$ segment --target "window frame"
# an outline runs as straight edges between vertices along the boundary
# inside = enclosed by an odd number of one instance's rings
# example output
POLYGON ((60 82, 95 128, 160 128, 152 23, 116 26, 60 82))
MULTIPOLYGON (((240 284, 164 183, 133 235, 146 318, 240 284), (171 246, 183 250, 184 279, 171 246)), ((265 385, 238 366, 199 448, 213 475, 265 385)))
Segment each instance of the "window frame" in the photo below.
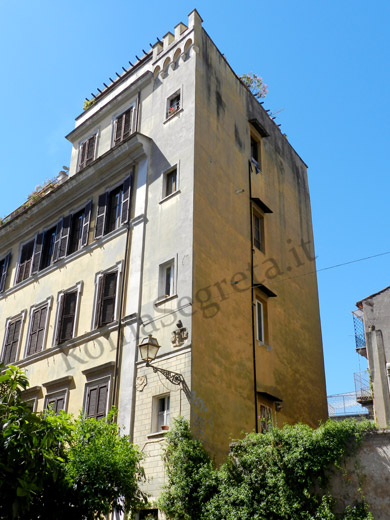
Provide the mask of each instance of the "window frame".
POLYGON ((25 320, 27 312, 28 311, 24 310, 18 314, 8 318, 6 320, 4 331, 5 331, 3 339, 1 355, 1 362, 4 362, 6 342, 8 338, 9 331, 9 327, 14 323, 21 320, 21 323, 19 331, 19 335, 17 343, 15 355, 15 359, 6 364, 17 362, 19 358, 20 348, 22 341, 25 320))
POLYGON ((132 208, 132 203, 133 179, 134 167, 133 171, 120 182, 110 187, 98 196, 98 202, 96 210, 95 219, 94 239, 97 240, 120 228, 129 222, 132 208), (120 188, 121 188, 120 214, 118 217, 119 224, 113 230, 107 230, 110 219, 110 213, 109 198, 111 194, 120 188))
POLYGON ((27 332, 24 354, 24 359, 44 351, 46 343, 48 331, 48 326, 53 297, 51 296, 44 301, 38 304, 34 305, 30 308, 29 317, 29 324, 27 332), (29 355, 30 341, 30 336, 31 336, 33 320, 32 320, 34 312, 42 308, 47 307, 42 344, 41 349, 29 355))
POLYGON ((112 121, 112 136, 111 149, 117 146, 130 136, 134 134, 137 130, 136 126, 137 126, 136 102, 134 100, 126 109, 122 110, 114 115, 112 121), (131 112, 129 126, 129 134, 123 137, 124 131, 124 125, 122 124, 121 138, 116 140, 117 125, 118 125, 117 121, 129 111, 131 112))
POLYGON ((115 266, 103 271, 101 271, 95 274, 95 282, 94 301, 93 308, 91 329, 94 330, 110 324, 115 322, 118 318, 118 310, 120 294, 119 295, 120 291, 119 291, 122 278, 123 261, 119 261, 115 266), (117 276, 115 294, 114 313, 113 320, 110 322, 102 325, 98 319, 98 313, 100 314, 101 303, 97 302, 100 296, 101 298, 102 290, 98 288, 100 287, 100 281, 104 276, 116 272, 117 276))
POLYGON ((256 171, 256 173, 260 173, 263 171, 262 168, 262 139, 260 135, 251 128, 250 135, 250 162, 254 167, 256 171), (253 144, 257 144, 257 159, 252 155, 253 144))
POLYGON ((179 163, 177 163, 163 172, 162 179, 162 189, 161 202, 171 197, 180 191, 179 180, 179 163), (168 180, 169 176, 174 172, 176 172, 175 185, 175 189, 169 193, 167 193, 168 187, 168 180))
POLYGON ((79 142, 78 149, 78 157, 77 172, 80 171, 88 166, 97 158, 97 148, 98 142, 99 130, 97 130, 86 138, 79 142), (88 144, 91 139, 94 139, 94 146, 93 151, 92 158, 88 158, 88 144), (85 160, 81 163, 82 153, 82 147, 86 144, 86 155, 85 160))
POLYGON ((255 304, 255 312, 256 334, 256 338, 259 345, 264 345, 265 343, 265 336, 264 315, 264 303, 257 298, 256 297, 255 304), (261 326, 261 336, 259 332, 260 327, 259 326, 259 308, 260 306, 261 326))
POLYGON ((165 121, 167 121, 183 110, 183 97, 182 92, 183 90, 181 86, 180 88, 175 90, 176 91, 166 98, 165 115, 165 121), (171 109, 172 107, 171 102, 177 97, 179 98, 178 107, 172 110, 171 109))
POLYGON ((11 259, 11 252, 10 250, 7 254, 0 259, 0 294, 4 292, 9 268, 11 259))
POLYGON ((177 258, 175 257, 164 262, 159 265, 158 278, 158 294, 157 301, 162 301, 173 297, 177 295, 177 258), (168 295, 166 291, 167 273, 168 268, 171 270, 170 275, 170 291, 168 295))
POLYGON ((171 394, 168 392, 160 395, 153 396, 152 401, 152 414, 151 433, 161 433, 168 430, 162 429, 163 425, 170 427, 171 419, 171 394), (164 401, 165 408, 163 411, 164 416, 163 417, 164 423, 160 424, 160 416, 159 405, 161 401, 164 401), (168 407, 165 406, 168 402, 168 407))
POLYGON ((259 212, 258 210, 253 207, 252 209, 253 241, 253 245, 255 248, 265 254, 265 228, 264 215, 259 212), (256 243, 257 240, 256 235, 256 218, 259 222, 259 231, 260 237, 259 244, 256 243))
POLYGON ((273 407, 270 406, 261 402, 259 404, 259 433, 263 434, 268 432, 272 429, 271 428, 274 423, 273 412, 273 407), (261 415, 263 411, 267 411, 265 415, 261 415))
POLYGON ((91 388, 95 387, 99 388, 107 383, 107 388, 105 408, 105 414, 100 418, 102 419, 107 416, 110 400, 111 391, 112 375, 99 375, 101 376, 96 375, 96 377, 92 379, 92 378, 86 381, 84 390, 83 407, 83 411, 84 415, 88 418, 93 417, 99 420, 97 416, 99 414, 93 415, 87 415, 87 406, 91 388))
MULTIPOLYGON (((67 410, 68 400, 69 388, 62 388, 64 389, 59 389, 55 391, 49 392, 45 395, 44 404, 44 408, 43 406, 44 411, 48 410, 48 402, 49 400, 54 398, 63 397, 64 401, 64 406, 60 409, 66 412, 67 410)), ((56 416, 58 414, 59 410, 55 412, 56 416)))
POLYGON ((52 346, 60 346, 77 337, 76 333, 78 324, 79 313, 80 309, 80 301, 83 288, 83 281, 80 281, 71 287, 65 290, 60 291, 57 296, 57 306, 55 320, 55 325, 54 329, 52 346), (68 339, 61 341, 59 337, 60 331, 60 321, 62 318, 61 314, 63 311, 63 302, 66 294, 76 292, 76 301, 75 310, 72 333, 72 337, 68 339))
POLYGON ((25 241, 20 244, 17 264, 15 272, 14 285, 18 285, 22 283, 30 277, 32 273, 32 267, 34 255, 35 246, 36 242, 36 237, 33 238, 25 241), (32 251, 31 258, 28 260, 24 260, 26 261, 22 264, 25 266, 26 262, 30 261, 29 273, 28 275, 23 277, 23 279, 19 280, 19 277, 21 262, 22 255, 24 247, 32 243, 33 243, 32 247, 32 251))

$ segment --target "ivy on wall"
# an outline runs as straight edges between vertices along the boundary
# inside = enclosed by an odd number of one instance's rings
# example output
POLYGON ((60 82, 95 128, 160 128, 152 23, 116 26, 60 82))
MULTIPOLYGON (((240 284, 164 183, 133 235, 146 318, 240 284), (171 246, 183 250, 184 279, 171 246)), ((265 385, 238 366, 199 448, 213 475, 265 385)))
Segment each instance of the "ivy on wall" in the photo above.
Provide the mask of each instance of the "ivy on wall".
POLYGON ((326 488, 331 466, 340 468, 343 461, 356 452, 365 433, 375 427, 369 422, 342 421, 338 422, 330 421, 314 430, 305 425, 286 426, 282 429, 273 428, 267 434, 249 434, 242 440, 233 443, 226 461, 220 468, 216 468, 201 443, 192 437, 188 423, 182 417, 176 421, 175 426, 168 434, 165 455, 168 483, 159 501, 159 506, 171 520, 312 520, 316 519, 327 520, 374 520, 362 495, 360 502, 346 508, 341 516, 334 513, 335 501, 326 488))

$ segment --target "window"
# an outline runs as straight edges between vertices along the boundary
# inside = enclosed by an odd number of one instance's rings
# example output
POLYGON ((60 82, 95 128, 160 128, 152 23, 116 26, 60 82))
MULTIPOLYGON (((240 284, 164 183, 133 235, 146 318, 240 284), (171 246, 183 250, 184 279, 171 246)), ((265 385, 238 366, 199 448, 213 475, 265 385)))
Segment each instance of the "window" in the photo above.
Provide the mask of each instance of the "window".
POLYGON ((46 339, 47 324, 49 312, 49 304, 50 299, 43 304, 39 306, 32 307, 30 314, 30 319, 28 335, 27 339, 27 343, 26 356, 29 356, 39 352, 42 350, 46 339))
POLYGON ((101 419, 105 417, 107 413, 107 409, 109 388, 109 379, 105 378, 97 381, 91 382, 86 385, 85 396, 85 403, 84 410, 87 417, 93 417, 97 419, 101 419))
POLYGON ((264 320, 263 309, 263 305, 260 301, 256 300, 256 305, 255 309, 256 313, 256 332, 257 336, 256 336, 259 343, 260 344, 264 344, 264 320))
POLYGON ((177 168, 174 168, 164 174, 164 190, 163 197, 166 197, 177 191, 177 168))
POLYGON ((4 292, 5 288, 5 284, 8 271, 9 263, 10 263, 11 253, 9 253, 1 260, 0 261, 0 293, 4 292))
POLYGON ((179 91, 174 94, 168 98, 167 103, 166 119, 167 118, 168 118, 180 110, 181 106, 181 98, 180 91, 179 91))
POLYGON ((89 201, 84 208, 80 210, 71 216, 70 228, 70 232, 67 255, 73 253, 84 247, 88 244, 90 223, 92 206, 92 201, 89 201))
POLYGON ((75 334, 76 317, 78 305, 78 297, 81 285, 79 283, 78 286, 72 290, 60 293, 58 299, 58 305, 56 325, 55 342, 57 345, 73 338, 75 334))
POLYGON ((254 245, 255 247, 263 252, 265 251, 264 242, 264 218, 257 213, 255 211, 253 214, 253 237, 254 245))
POLYGON ((175 294, 175 276, 174 261, 173 259, 160 265, 159 272, 159 293, 158 295, 160 299, 167 298, 175 294))
POLYGON ((122 225, 128 222, 130 210, 131 192, 132 177, 130 176, 125 179, 124 183, 112 190, 104 193, 99 196, 95 226, 95 238, 99 238, 108 233, 118 228, 122 225))
POLYGON ((155 398, 155 404, 154 402, 155 410, 155 423, 153 428, 157 433, 168 428, 162 428, 167 425, 169 428, 170 421, 170 396, 166 395, 161 397, 155 398))
POLYGON ((66 408, 65 404, 66 402, 66 390, 61 390, 63 391, 55 392, 57 393, 48 394, 45 399, 44 409, 48 409, 50 407, 56 415, 57 414, 58 414, 60 410, 65 410, 66 408))
POLYGON ((118 270, 113 271, 102 274, 97 277, 96 303, 95 310, 95 328, 97 328, 115 321, 116 300, 118 276, 118 270))
POLYGON ((32 260, 34 248, 34 240, 32 240, 27 243, 23 245, 21 249, 19 261, 17 271, 16 283, 20 283, 29 277, 31 272, 32 260))
POLYGON ((84 168, 92 162, 94 161, 95 157, 95 153, 97 137, 97 133, 93 135, 86 140, 80 144, 79 151, 79 170, 84 168))
POLYGON ((117 145, 134 132, 134 107, 131 107, 115 119, 114 128, 114 145, 117 145))
POLYGON ((262 404, 260 404, 260 417, 259 415, 260 423, 260 433, 266 433, 271 430, 272 422, 272 411, 270 407, 262 404))
POLYGON ((251 134, 250 142, 250 146, 251 162, 254 166, 256 170, 256 173, 259 173, 261 169, 261 144, 260 140, 259 140, 252 135, 251 134))
POLYGON ((54 246, 55 242, 56 234, 56 225, 43 233, 38 235, 36 239, 36 245, 34 255, 32 272, 34 273, 51 265, 53 261, 54 246), (41 248, 38 247, 42 244, 41 248))
POLYGON ((6 331, 4 339, 2 355, 1 361, 6 365, 15 362, 17 358, 18 354, 19 346, 24 318, 24 313, 15 318, 7 319, 6 327, 6 331))

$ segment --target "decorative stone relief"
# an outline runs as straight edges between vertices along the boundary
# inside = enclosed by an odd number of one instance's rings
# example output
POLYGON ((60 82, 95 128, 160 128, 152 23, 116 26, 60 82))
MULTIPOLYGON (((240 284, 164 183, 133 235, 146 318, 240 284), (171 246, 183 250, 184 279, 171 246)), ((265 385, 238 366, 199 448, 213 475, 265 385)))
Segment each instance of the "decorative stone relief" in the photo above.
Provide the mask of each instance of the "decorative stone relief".
POLYGON ((183 345, 188 338, 188 332, 187 328, 183 326, 183 325, 180 319, 179 322, 176 324, 177 328, 172 333, 171 342, 173 347, 178 347, 183 345))
POLYGON ((142 392, 145 387, 147 384, 147 376, 145 375, 143 376, 138 376, 136 379, 136 390, 140 392, 142 392))

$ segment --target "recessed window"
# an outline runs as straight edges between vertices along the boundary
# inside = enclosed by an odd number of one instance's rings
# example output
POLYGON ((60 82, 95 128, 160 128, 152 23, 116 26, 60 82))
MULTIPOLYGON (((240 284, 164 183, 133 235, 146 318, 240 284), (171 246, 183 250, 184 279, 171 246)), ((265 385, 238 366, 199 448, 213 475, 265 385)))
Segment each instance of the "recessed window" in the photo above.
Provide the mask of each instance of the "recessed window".
POLYGON ((99 420, 103 418, 107 415, 107 411, 109 390, 109 378, 105 378, 100 380, 94 381, 87 384, 85 388, 84 410, 86 417, 93 417, 99 420))
POLYGON ((174 94, 168 98, 167 103, 166 119, 173 115, 180 110, 181 106, 181 98, 180 91, 179 91, 174 94))
POLYGON ((153 412, 152 431, 157 432, 164 431, 169 429, 170 421, 170 395, 164 395, 166 396, 153 397, 153 412))
POLYGON ((117 294, 118 272, 117 270, 105 273, 98 276, 97 280, 95 316, 95 328, 101 327, 114 321, 116 316, 116 298, 117 294))
POLYGON ((49 303, 47 302, 42 305, 38 306, 32 308, 30 312, 30 320, 28 336, 27 340, 27 344, 26 355, 29 356, 39 352, 43 349, 46 336, 49 308, 49 303))
POLYGON ((61 390, 63 391, 55 392, 57 393, 48 394, 45 399, 44 408, 46 410, 50 408, 55 414, 58 414, 61 410, 65 410, 66 400, 66 390, 61 390))
POLYGON ((265 251, 264 242, 264 219, 261 215, 256 212, 253 212, 253 242, 255 247, 263 252, 265 251))
POLYGON ((100 195, 98 201, 97 213, 95 225, 95 238, 99 238, 108 233, 118 228, 122 225, 128 222, 130 210, 131 192, 131 176, 128 176, 122 184, 112 190, 100 195))
POLYGON ((0 260, 0 293, 4 292, 5 288, 6 279, 11 256, 11 253, 8 253, 4 258, 0 260))
POLYGON ((72 215, 71 223, 71 230, 68 248, 68 253, 70 254, 75 252, 80 249, 82 240, 84 217, 85 210, 83 209, 72 215))
POLYGON ((6 326, 6 331, 4 339, 1 361, 3 363, 6 365, 15 362, 17 358, 22 329, 23 319, 23 315, 18 316, 18 317, 8 320, 6 326))
POLYGON ((16 283, 19 283, 25 280, 30 276, 32 264, 32 260, 34 248, 34 240, 32 240, 27 243, 23 245, 21 249, 17 271, 16 283))
MULTIPOLYGON (((43 242, 42 249, 41 258, 39 261, 39 256, 37 250, 38 241, 38 237, 36 243, 36 250, 34 255, 33 268, 33 273, 37 271, 45 268, 52 264, 53 260, 54 247, 56 235, 56 225, 45 232, 43 236, 43 242)), ((43 235, 41 233, 39 237, 43 235)), ((42 239, 40 237, 40 242, 42 239)))
POLYGON ((115 119, 114 128, 114 145, 117 145, 134 132, 134 107, 130 107, 129 109, 124 112, 115 119))
POLYGON ((260 433, 265 433, 269 432, 272 426, 272 411, 270 407, 262 404, 260 404, 260 414, 259 418, 260 422, 260 433))
POLYGON ((159 272, 159 299, 163 299, 172 296, 176 293, 175 282, 175 266, 173 259, 160 265, 159 272))
POLYGON ((255 308, 256 314, 256 335, 257 339, 260 344, 264 344, 264 320, 263 305, 260 301, 256 300, 256 304, 255 308))
POLYGON ((95 153, 97 138, 97 134, 93 135, 80 144, 79 153, 79 170, 84 168, 92 162, 94 161, 95 157, 95 153))
POLYGON ((58 308, 56 329, 55 344, 60 344, 73 338, 74 337, 79 290, 77 288, 59 294, 59 304, 58 308))
POLYGON ((166 197, 177 191, 177 170, 175 167, 174 169, 169 171, 170 172, 165 173, 165 177, 164 182, 165 182, 164 191, 164 197, 166 197))
POLYGON ((252 135, 251 134, 250 142, 250 146, 251 162, 254 166, 256 169, 257 174, 261 169, 261 144, 260 140, 259 140, 252 135))

